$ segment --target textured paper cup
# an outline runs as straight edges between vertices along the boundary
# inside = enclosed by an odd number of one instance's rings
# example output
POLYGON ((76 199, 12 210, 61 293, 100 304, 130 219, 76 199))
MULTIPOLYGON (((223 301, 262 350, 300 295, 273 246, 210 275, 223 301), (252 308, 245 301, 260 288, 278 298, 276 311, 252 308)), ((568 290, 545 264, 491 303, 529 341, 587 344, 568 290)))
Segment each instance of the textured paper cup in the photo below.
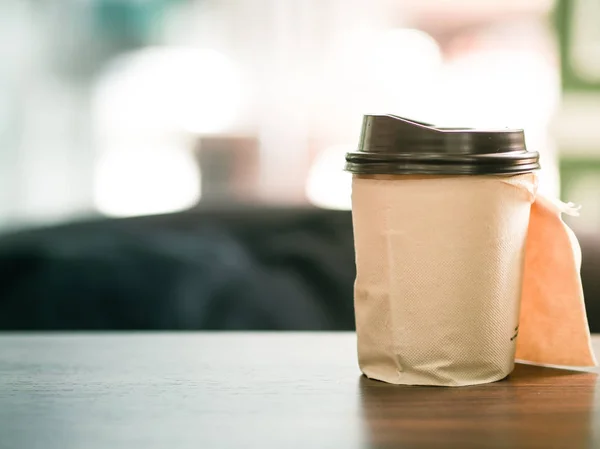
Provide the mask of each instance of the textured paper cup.
POLYGON ((513 176, 448 176, 358 175, 354 174, 352 200, 357 272, 355 287, 355 305, 359 366, 367 377, 395 384, 457 386, 492 382, 506 377, 513 370, 522 281, 525 245, 531 205, 535 195, 535 177, 532 173, 513 176))

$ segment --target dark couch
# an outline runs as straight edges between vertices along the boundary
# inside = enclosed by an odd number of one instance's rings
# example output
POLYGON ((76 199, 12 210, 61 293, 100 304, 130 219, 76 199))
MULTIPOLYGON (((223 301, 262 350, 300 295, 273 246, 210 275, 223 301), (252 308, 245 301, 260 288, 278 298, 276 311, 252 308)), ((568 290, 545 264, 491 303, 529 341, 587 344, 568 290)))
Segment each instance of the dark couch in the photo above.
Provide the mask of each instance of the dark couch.
MULTIPOLYGON (((0 238, 0 329, 66 330, 71 329, 152 329, 349 330, 354 328, 352 294, 355 271, 350 213, 317 209, 237 208, 229 210, 201 210, 177 214, 116 220, 102 219, 16 233, 0 238)), ((600 238, 580 236, 584 257, 582 274, 590 324, 593 331, 600 331, 600 238)))
POLYGON ((350 213, 314 209, 270 209, 238 208, 234 210, 215 210, 116 220, 105 219, 13 234, 0 239, 0 329, 251 329, 340 330, 353 328, 352 284, 355 274, 350 213))

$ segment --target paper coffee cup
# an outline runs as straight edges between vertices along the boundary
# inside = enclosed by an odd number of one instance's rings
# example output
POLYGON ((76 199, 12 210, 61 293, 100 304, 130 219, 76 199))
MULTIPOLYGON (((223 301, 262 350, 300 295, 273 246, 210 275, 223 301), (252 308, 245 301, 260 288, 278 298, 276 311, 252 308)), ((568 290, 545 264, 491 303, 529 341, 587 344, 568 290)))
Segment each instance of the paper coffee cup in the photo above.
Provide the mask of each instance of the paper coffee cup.
POLYGON ((366 116, 359 151, 347 154, 347 169, 354 173, 352 201, 357 272, 355 287, 355 306, 359 364, 365 376, 394 384, 459 386, 492 382, 506 377, 513 369, 518 326, 525 248, 531 205, 535 196, 535 175, 530 172, 538 167, 538 154, 525 151, 522 131, 446 130, 392 116, 366 116))

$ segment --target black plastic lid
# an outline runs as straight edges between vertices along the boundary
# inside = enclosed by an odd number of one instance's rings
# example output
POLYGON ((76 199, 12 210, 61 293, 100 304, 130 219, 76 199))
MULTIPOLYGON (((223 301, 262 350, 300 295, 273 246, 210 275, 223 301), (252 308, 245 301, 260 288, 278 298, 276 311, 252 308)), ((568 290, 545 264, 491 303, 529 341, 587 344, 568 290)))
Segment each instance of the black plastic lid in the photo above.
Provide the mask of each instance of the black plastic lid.
POLYGON ((364 118, 358 151, 346 153, 346 171, 357 174, 435 174, 458 175, 499 174, 517 174, 530 172, 539 168, 539 153, 526 151, 523 129, 482 130, 465 128, 443 128, 390 115, 366 115, 364 118))

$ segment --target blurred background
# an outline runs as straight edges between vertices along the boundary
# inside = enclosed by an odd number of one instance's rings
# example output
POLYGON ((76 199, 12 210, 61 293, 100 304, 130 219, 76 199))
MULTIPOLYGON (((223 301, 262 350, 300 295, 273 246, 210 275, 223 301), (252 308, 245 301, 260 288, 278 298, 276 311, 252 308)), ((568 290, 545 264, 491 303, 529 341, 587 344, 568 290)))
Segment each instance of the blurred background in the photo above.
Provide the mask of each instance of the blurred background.
MULTIPOLYGON (((0 234, 6 234, 4 279, 12 279, 4 298, 50 298, 50 291, 23 294, 15 285, 40 283, 40 250, 49 261, 50 256, 93 259, 123 237, 105 236, 113 222, 124 223, 131 235, 141 233, 151 221, 127 221, 127 217, 160 217, 162 233, 180 227, 163 224, 186 221, 186 232, 207 221, 222 231, 233 222, 245 233, 244 220, 255 220, 256 229, 270 229, 260 220, 241 214, 215 219, 214 210, 284 209, 320 217, 331 226, 349 206, 350 176, 342 171, 344 153, 356 144, 363 113, 391 113, 444 126, 525 128, 528 147, 542 154, 541 188, 546 192, 583 205, 582 217, 570 222, 576 232, 594 239, 600 224, 600 24, 600 3, 591 0, 121 0, 1 0, 0 13, 0 234), (64 234, 31 234, 14 240, 26 230, 54 228, 64 234), (65 257, 64 247, 76 248, 65 257)), ((77 284, 86 295, 101 286, 96 269, 92 284, 77 284)), ((188 234, 179 247, 189 247, 208 237, 188 234)), ((354 269, 351 251, 343 254, 350 284, 354 269)), ((43 277, 51 284, 68 269, 43 277)), ((64 282, 63 288, 73 290, 73 282, 64 282)), ((120 283, 111 273, 113 288, 120 283)), ((351 284, 342 289, 351 296, 351 284)), ((126 262, 127 269, 139 262, 126 262)))

